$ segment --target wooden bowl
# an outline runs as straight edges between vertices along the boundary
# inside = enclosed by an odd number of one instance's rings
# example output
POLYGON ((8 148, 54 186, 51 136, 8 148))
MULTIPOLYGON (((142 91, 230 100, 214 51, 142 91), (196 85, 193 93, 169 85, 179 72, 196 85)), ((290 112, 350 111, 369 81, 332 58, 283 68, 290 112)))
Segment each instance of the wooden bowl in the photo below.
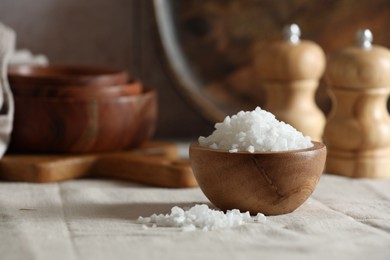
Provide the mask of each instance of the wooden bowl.
POLYGON ((128 80, 128 75, 127 71, 101 67, 87 66, 57 65, 49 65, 45 66, 39 65, 21 64, 23 65, 12 65, 8 67, 8 78, 11 85, 19 85, 24 86, 33 85, 37 86, 64 85, 71 85, 75 86, 82 85, 93 85, 97 86, 125 84, 128 80))
POLYGON ((112 151, 135 147, 152 136, 155 129, 157 114, 157 98, 155 90, 145 90, 141 95, 132 95, 88 97, 83 96, 77 97, 60 97, 14 96, 15 104, 14 128, 12 132, 10 147, 10 151, 22 153, 78 153, 112 151))
POLYGON ((81 85, 77 86, 57 85, 44 86, 11 84, 10 86, 13 93, 16 96, 56 97, 109 97, 127 95, 137 95, 142 93, 143 85, 138 81, 132 80, 126 84, 116 85, 98 86, 92 85, 81 85))
POLYGON ((299 150, 280 152, 251 153, 245 152, 231 153, 224 151, 202 147, 197 143, 191 144, 189 154, 193 172, 200 187, 209 200, 217 207, 223 210, 236 209, 243 211, 250 211, 253 215, 259 212, 269 215, 285 214, 293 211, 301 205, 313 192, 324 169, 326 157, 326 147, 321 143, 313 142, 314 146, 310 148, 299 150))

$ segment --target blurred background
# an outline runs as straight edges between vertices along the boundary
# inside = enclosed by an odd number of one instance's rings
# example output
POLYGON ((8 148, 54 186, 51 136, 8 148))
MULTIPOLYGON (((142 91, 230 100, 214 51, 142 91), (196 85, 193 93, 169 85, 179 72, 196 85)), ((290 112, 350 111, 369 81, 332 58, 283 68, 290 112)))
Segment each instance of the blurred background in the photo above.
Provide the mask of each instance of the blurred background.
POLYGON ((51 63, 101 65, 127 69, 131 75, 142 80, 146 85, 157 89, 159 94, 159 118, 156 137, 167 138, 183 138, 198 135, 202 132, 207 133, 210 123, 204 119, 190 106, 177 93, 163 63, 161 54, 158 46, 158 35, 153 22, 153 11, 151 1, 135 0, 116 0, 112 1, 102 0, 16 0, 0 0, 0 21, 14 29, 17 34, 17 48, 27 48, 35 54, 45 54, 51 63))
MULTIPOLYGON (((390 2, 386 0, 329 0, 315 1, 303 0, 281 1, 250 0, 170 1, 134 0, 33 0, 0 0, 0 21, 14 29, 17 34, 17 49, 27 48, 36 54, 45 54, 51 63, 97 65, 124 68, 146 85, 157 89, 159 94, 159 117, 156 138, 191 138, 210 133, 216 117, 211 116, 214 108, 221 112, 232 113, 239 109, 251 109, 264 103, 261 84, 256 77, 256 50, 268 41, 280 38, 281 29, 288 23, 298 23, 301 27, 303 37, 318 42, 324 49, 326 53, 353 44, 354 34, 359 28, 370 28, 374 34, 375 43, 389 47, 390 35, 387 31, 390 26, 390 2), (215 103, 215 107, 202 106, 202 100, 195 100, 188 97, 187 86, 180 85, 180 75, 173 75, 166 52, 166 48, 161 41, 161 25, 156 18, 156 12, 166 12, 154 2, 169 4, 173 27, 173 34, 181 47, 190 67, 205 90, 205 97, 208 102, 215 103)), ((330 103, 326 88, 322 82, 316 97, 317 103, 325 113, 329 113, 330 103)))

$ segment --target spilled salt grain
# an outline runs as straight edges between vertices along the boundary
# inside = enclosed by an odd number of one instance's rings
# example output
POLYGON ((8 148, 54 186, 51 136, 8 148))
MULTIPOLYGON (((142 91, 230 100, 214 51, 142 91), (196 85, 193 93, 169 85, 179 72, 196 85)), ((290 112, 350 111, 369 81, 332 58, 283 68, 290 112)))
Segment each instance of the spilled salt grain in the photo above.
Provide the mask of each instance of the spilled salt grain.
POLYGON ((233 227, 242 225, 246 223, 252 223, 257 222, 264 223, 266 218, 262 213, 258 213, 255 217, 251 217, 249 212, 242 213, 236 209, 230 210, 225 213, 221 211, 211 209, 205 204, 198 204, 187 210, 181 208, 176 206, 172 208, 170 214, 160 214, 158 215, 154 214, 149 217, 144 217, 140 216, 137 221, 137 223, 142 224, 143 229, 149 225, 153 228, 158 227, 180 227, 182 231, 186 232, 198 230, 207 231, 233 227))
POLYGON ((255 216, 255 220, 260 223, 264 223, 266 222, 266 218, 264 214, 260 213, 259 213, 255 216))
POLYGON ((230 117, 228 115, 223 122, 216 123, 214 132, 208 137, 201 136, 198 140, 200 145, 214 149, 219 149, 228 151, 232 153, 239 152, 248 152, 252 153, 257 152, 284 151, 308 148, 313 146, 310 137, 305 136, 290 125, 277 120, 273 114, 258 107, 255 110, 246 112, 242 111, 230 117))

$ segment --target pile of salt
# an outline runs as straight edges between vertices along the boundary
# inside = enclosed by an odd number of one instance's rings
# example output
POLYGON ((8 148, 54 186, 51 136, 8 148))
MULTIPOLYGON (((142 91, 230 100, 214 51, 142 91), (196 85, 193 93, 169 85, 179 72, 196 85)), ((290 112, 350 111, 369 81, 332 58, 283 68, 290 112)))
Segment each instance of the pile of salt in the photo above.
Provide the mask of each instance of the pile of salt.
POLYGON ((158 215, 154 214, 149 217, 139 217, 137 221, 139 224, 143 224, 146 230, 148 227, 148 223, 152 227, 180 227, 182 231, 193 231, 197 229, 204 231, 214 230, 239 226, 248 223, 258 222, 263 223, 267 220, 263 213, 258 213, 255 217, 251 217, 249 212, 242 213, 236 209, 230 210, 225 213, 221 211, 210 209, 207 204, 194 205, 189 211, 176 206, 171 209, 171 213, 166 215, 162 214, 158 215))
POLYGON ((227 116, 223 122, 215 124, 215 130, 209 137, 199 137, 199 145, 215 149, 227 150, 230 152, 259 152, 282 151, 302 149, 308 148, 313 146, 310 137, 305 136, 290 125, 277 120, 273 114, 258 107, 255 110, 246 112, 242 111, 232 116, 227 116))

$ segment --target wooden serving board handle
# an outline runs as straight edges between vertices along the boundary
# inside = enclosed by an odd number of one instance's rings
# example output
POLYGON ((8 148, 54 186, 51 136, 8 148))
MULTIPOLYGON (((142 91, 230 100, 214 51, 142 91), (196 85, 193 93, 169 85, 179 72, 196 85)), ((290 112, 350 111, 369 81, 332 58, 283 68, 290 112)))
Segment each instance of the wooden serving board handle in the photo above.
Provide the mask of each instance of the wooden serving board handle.
POLYGON ((84 177, 96 177, 113 178, 129 180, 156 186, 176 188, 192 187, 197 186, 197 184, 188 161, 178 159, 177 149, 176 145, 162 142, 150 142, 135 150, 101 154, 67 155, 7 155, 0 160, 0 179, 14 181, 44 183, 51 182, 55 182, 84 177))
POLYGON ((190 187, 194 187, 198 185, 194 177, 188 160, 180 159, 169 159, 162 157, 144 156, 140 155, 138 156, 115 156, 102 158, 95 164, 93 170, 92 169, 93 176, 123 179, 137 182, 151 185, 171 188, 190 187))

